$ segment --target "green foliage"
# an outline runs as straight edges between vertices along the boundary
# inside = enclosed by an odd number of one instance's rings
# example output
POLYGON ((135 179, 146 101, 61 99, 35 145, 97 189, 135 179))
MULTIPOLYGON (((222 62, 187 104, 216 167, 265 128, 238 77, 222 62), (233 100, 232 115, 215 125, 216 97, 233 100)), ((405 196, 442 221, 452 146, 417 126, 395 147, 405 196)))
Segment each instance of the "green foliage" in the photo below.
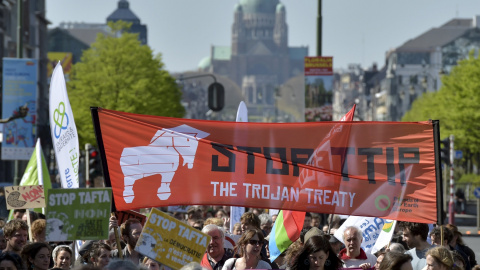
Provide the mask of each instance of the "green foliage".
POLYGON ((129 28, 129 24, 122 21, 108 25, 113 29, 111 36, 99 34, 89 50, 84 51, 80 61, 73 66, 71 75, 67 87, 81 144, 88 143, 96 144, 91 115, 89 107, 100 107, 113 110, 143 114, 176 117, 183 117, 185 108, 180 104, 181 98, 181 92, 174 79, 164 68, 160 55, 152 56, 152 50, 147 46, 140 43, 137 38, 137 34, 128 33, 123 31, 129 28))
POLYGON ((480 186, 480 175, 474 174, 463 174, 459 180, 458 179, 457 183, 463 183, 468 184, 472 183, 475 186, 480 186))
POLYGON ((455 136, 455 149, 461 149, 474 155, 480 152, 480 59, 474 55, 472 50, 468 59, 460 61, 457 66, 453 68, 451 73, 442 77, 442 88, 437 92, 433 93, 429 93, 414 101, 411 109, 402 119, 402 121, 422 121, 426 119, 431 119, 440 120, 441 135, 441 139, 445 138, 452 134, 455 136))

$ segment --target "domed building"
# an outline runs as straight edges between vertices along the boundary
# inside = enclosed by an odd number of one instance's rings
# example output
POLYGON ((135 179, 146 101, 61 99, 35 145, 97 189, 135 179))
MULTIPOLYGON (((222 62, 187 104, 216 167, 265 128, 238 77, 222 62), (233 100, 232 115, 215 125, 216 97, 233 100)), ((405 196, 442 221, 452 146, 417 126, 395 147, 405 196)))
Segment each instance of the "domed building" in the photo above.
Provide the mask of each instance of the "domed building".
POLYGON ((277 116, 276 103, 276 89, 293 77, 303 74, 304 57, 308 55, 308 47, 288 47, 288 26, 286 22, 286 7, 278 0, 241 0, 234 6, 234 20, 232 28, 231 46, 212 46, 210 56, 202 60, 199 64, 199 70, 218 74, 228 77, 239 85, 249 112, 250 120, 260 121, 277 116))

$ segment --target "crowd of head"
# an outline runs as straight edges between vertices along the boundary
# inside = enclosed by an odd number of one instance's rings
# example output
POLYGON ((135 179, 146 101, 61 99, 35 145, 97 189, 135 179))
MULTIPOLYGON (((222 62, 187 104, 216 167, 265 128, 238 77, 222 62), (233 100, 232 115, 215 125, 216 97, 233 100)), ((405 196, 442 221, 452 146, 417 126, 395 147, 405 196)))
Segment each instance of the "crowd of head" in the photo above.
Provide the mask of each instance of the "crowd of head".
MULTIPOLYGON (((274 234, 272 230, 278 215, 269 213, 261 209, 248 209, 241 217, 239 222, 230 227, 230 207, 193 206, 185 212, 169 212, 165 209, 161 209, 173 217, 210 236, 210 241, 200 263, 190 263, 181 268, 186 270, 275 269, 304 270, 334 270, 342 268, 356 268, 382 270, 480 270, 476 263, 475 254, 462 240, 462 235, 455 226, 450 224, 431 228, 426 224, 406 222, 399 222, 390 243, 373 254, 363 249, 362 244, 364 233, 360 228, 353 226, 345 227, 334 236, 345 220, 336 215, 330 216, 324 214, 306 213, 300 237, 295 241, 272 262, 269 246, 269 240, 274 234)), ((26 270, 71 269, 88 270, 115 269, 135 270, 139 269, 166 270, 170 268, 137 252, 135 248, 143 228, 141 221, 131 218, 119 225, 116 218, 112 216, 109 221, 110 230, 108 239, 83 241, 80 247, 74 247, 72 242, 46 242, 46 223, 44 215, 20 210, 16 210, 12 220, 0 223, 0 270, 26 270), (26 213, 30 213, 30 228, 26 221, 26 213)))

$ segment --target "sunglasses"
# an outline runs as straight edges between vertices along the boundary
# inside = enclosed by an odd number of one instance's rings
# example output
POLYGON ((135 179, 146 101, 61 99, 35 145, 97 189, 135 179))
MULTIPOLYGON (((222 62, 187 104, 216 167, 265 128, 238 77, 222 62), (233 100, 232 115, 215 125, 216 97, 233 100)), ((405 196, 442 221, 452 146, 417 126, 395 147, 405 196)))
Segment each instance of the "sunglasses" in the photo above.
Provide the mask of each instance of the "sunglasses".
POLYGON ((248 241, 249 243, 250 244, 255 246, 256 245, 262 245, 263 243, 261 241, 257 240, 250 240, 248 241))

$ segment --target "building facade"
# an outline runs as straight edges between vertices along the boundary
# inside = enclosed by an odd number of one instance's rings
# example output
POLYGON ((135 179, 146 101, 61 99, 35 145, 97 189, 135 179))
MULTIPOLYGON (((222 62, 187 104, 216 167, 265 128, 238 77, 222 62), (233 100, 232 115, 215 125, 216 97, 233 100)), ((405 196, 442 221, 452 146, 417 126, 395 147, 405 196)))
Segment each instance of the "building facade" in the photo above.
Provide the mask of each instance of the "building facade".
MULTIPOLYGON (((30 107, 30 114, 36 118, 35 125, 36 137, 40 138, 46 155, 51 147, 51 143, 50 130, 48 120, 48 97, 47 74, 47 24, 49 23, 45 16, 45 0, 26 0, 22 1, 21 9, 18 8, 19 1, 15 0, 5 0, 0 2, 0 54, 2 57, 21 58, 28 58, 37 59, 38 63, 37 100, 34 112, 30 107)), ((2 160, 0 162, 0 176, 3 182, 9 182, 18 181, 25 169, 27 162, 23 161, 18 162, 2 160)), ((3 70, 3 62, 0 62, 0 69, 3 70)), ((7 119, 10 116, 2 116, 7 119)))
POLYGON ((288 47, 288 26, 286 20, 286 7, 278 0, 241 0, 234 8, 234 20, 232 28, 231 46, 212 46, 210 56, 202 60, 199 66, 200 71, 210 72, 228 77, 240 86, 244 100, 249 111, 249 118, 253 121, 277 121, 278 112, 277 103, 279 89, 290 79, 303 74, 304 57, 308 55, 308 47, 288 47))

